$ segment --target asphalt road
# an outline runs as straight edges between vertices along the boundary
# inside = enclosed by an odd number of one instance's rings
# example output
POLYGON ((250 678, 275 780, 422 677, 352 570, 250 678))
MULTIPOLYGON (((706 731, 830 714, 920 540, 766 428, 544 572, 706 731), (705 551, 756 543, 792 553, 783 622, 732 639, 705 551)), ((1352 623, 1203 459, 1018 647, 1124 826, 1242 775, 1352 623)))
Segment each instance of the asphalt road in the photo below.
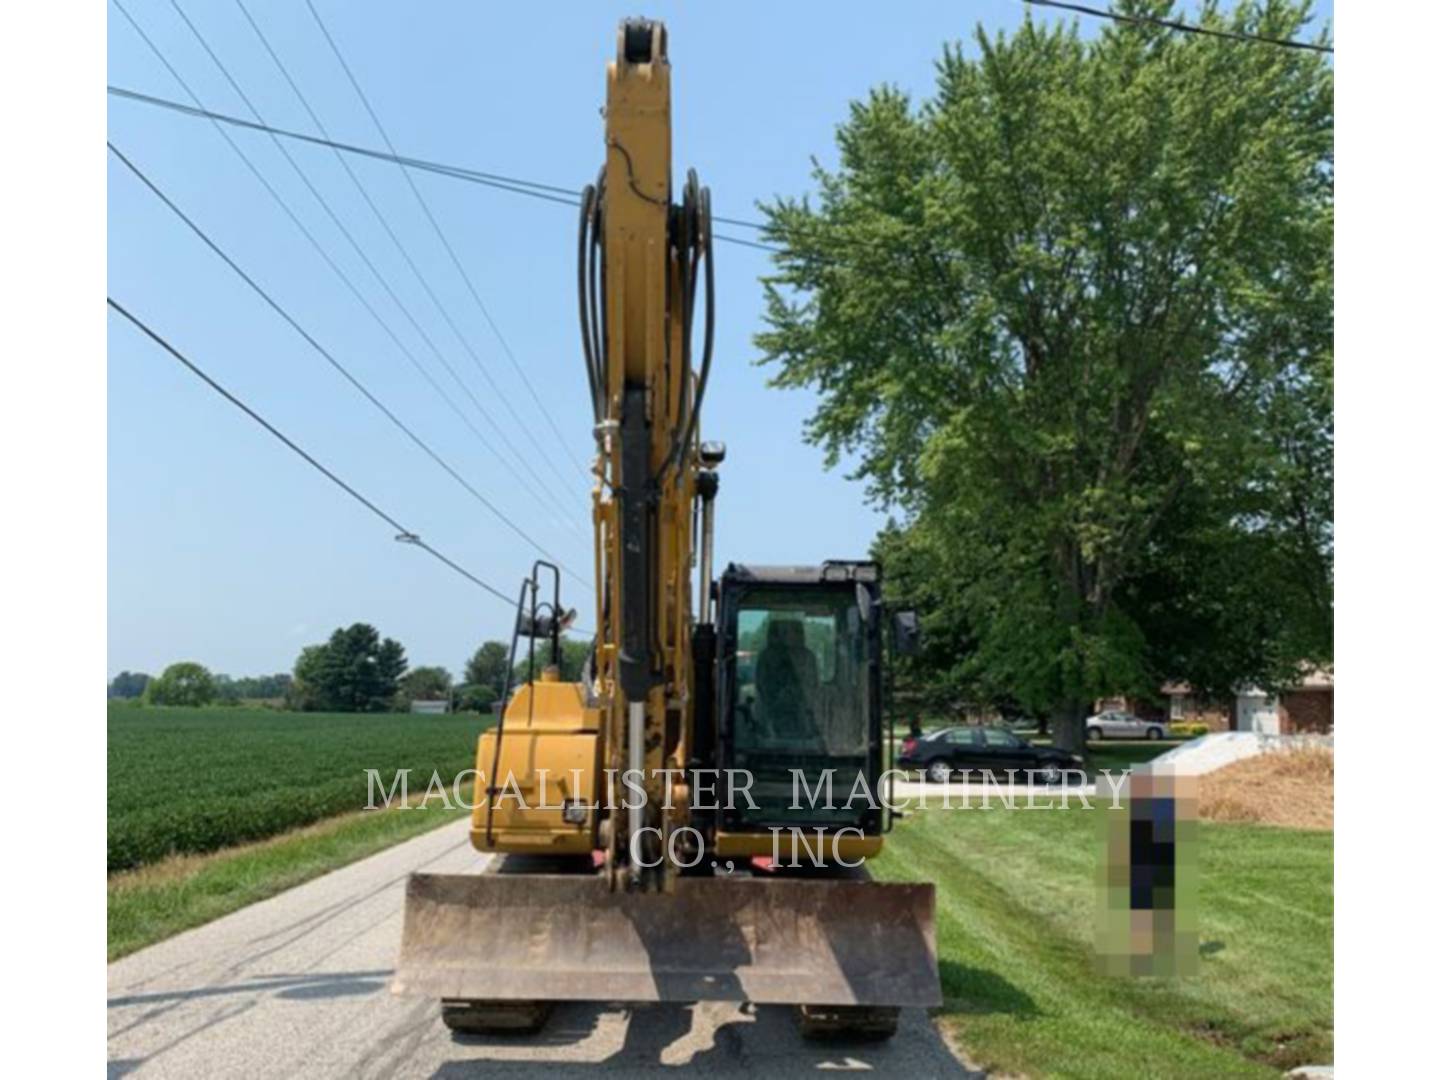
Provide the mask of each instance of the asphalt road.
POLYGON ((813 1044, 800 1039, 791 1008, 721 1004, 646 1006, 579 1004, 560 1007, 539 1036, 455 1037, 442 1025, 436 1002, 392 995, 389 983, 398 950, 405 879, 412 870, 453 873, 480 872, 486 859, 473 851, 460 821, 118 961, 108 970, 108 1055, 110 1076, 193 1077, 582 1077, 604 1072, 626 1075, 687 1067, 705 1076, 785 1077, 844 1071, 923 1077, 974 1077, 963 1067, 921 1010, 905 1010, 898 1035, 887 1044, 813 1044))

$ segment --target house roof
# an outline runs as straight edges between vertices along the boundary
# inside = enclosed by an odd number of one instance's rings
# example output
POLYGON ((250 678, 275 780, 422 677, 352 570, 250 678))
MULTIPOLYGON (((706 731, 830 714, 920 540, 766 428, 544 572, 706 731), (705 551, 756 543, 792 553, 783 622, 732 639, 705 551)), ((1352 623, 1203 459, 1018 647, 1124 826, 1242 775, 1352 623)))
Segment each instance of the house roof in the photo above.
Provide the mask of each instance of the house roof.
MULTIPOLYGON (((1306 663, 1301 665, 1301 678, 1298 684, 1290 687, 1291 691, 1334 690, 1334 673, 1333 666, 1323 666, 1306 663)), ((1190 684, 1182 680, 1167 680, 1160 688, 1161 695, 1187 695, 1194 692, 1190 684)), ((1236 691, 1253 690, 1250 686, 1236 691)))

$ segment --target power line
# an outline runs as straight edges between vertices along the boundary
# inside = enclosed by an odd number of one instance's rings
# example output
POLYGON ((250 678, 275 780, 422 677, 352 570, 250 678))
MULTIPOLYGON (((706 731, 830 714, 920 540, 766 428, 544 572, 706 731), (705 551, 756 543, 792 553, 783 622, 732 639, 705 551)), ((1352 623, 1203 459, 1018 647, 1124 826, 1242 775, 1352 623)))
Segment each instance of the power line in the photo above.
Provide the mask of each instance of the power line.
MULTIPOLYGON (((338 150, 332 150, 336 159, 445 322, 467 353, 501 403, 537 453, 551 469, 562 484, 568 483, 556 467, 553 457, 540 443, 530 426, 521 422, 513 405, 490 373, 466 334, 460 328, 432 286, 352 168, 346 156, 338 150)), ((237 5, 267 53, 321 135, 328 139, 330 133, 243 0, 236 0, 237 5)), ((555 430, 554 422, 546 412, 546 419, 555 430)), ((584 473, 584 467, 574 463, 584 473)))
MULTIPOLYGON (((234 140, 219 120, 211 118, 212 125, 327 265, 336 275, 410 363, 462 422, 490 452, 499 457, 498 453, 466 413, 462 410, 419 361, 365 296, 249 157, 234 140)), ((203 104, 188 83, 119 0, 111 1, 159 61, 196 104, 194 109, 171 101, 171 106, 198 116, 207 115, 203 104)))
MULTIPOLYGON (((212 125, 328 267, 346 287, 408 362, 479 442, 504 464, 503 459, 484 433, 426 368, 344 270, 335 260, 245 152, 230 135, 224 124, 212 118, 212 125)), ((202 117, 208 111, 194 90, 130 13, 120 0, 111 1, 144 43, 195 104, 194 110, 178 103, 171 104, 202 117)), ((468 390, 451 368, 451 377, 460 383, 462 390, 468 390)), ((449 366, 441 356, 441 365, 449 366)))
MULTIPOLYGON (((579 201, 556 193, 570 190, 514 177, 498 179, 499 175, 423 159, 413 158, 279 128, 124 88, 109 84, 106 91, 114 96, 190 116, 208 119, 217 124, 226 124, 375 159, 561 205, 579 207, 579 201)), ((843 256, 813 253, 797 257, 793 251, 778 245, 715 232, 712 239, 772 254, 804 258, 817 263, 844 264, 843 256)), ((772 229, 778 226, 732 218, 716 218, 732 224, 758 230, 772 229)), ((856 247, 889 252, 882 244, 855 240, 847 242, 856 247)))
POLYGON ((481 504, 518 536, 582 583, 590 585, 530 536, 479 491, 380 400, 342 363, 316 340, 287 310, 230 256, 142 170, 112 143, 107 141, 108 150, 138 179, 216 255, 305 340, 323 358, 394 425, 481 504))
POLYGON ((1334 54, 1334 48, 1326 45, 1196 25, 1162 17, 1140 14, 1122 13, 1059 0, 1021 0, 1025 4, 1064 10, 1133 25, 1149 25, 1202 36, 1209 36, 1242 42, 1265 44, 1295 49, 1334 54))
MULTIPOLYGON (((580 204, 578 190, 398 154, 295 131, 176 101, 110 84, 106 91, 113 96, 221 124, 262 132, 277 137, 326 147, 346 153, 370 158, 543 201, 578 208, 580 204)), ((777 253, 785 250, 777 246, 717 233, 715 240, 777 253)), ((762 231, 770 226, 761 223, 716 216, 713 220, 762 231)))
POLYGON ((504 189, 522 188, 527 190, 518 193, 541 195, 549 193, 557 203, 578 206, 579 190, 399 154, 286 129, 198 107, 188 106, 181 102, 109 84, 106 89, 109 94, 193 116, 206 118, 235 126, 276 135, 288 139, 334 148, 344 152, 504 189))
POLYGON ((107 296, 107 305, 122 316, 225 399, 243 412, 335 485, 396 531, 396 540, 420 548, 479 587, 507 604, 513 603, 513 598, 506 595, 427 543, 417 534, 403 525, 320 462, 243 401, 210 376, 143 321, 111 297, 107 296))
MULTIPOLYGON (((401 171, 409 187, 471 296, 537 408, 545 419, 561 448, 582 473, 588 472, 570 453, 565 439, 551 413, 545 406, 505 337, 483 301, 424 197, 405 166, 401 164, 401 171)), ((396 153, 393 143, 355 75, 311 0, 306 0, 307 7, 370 119, 392 155, 396 153)))
MULTIPOLYGON (((579 201, 554 192, 570 190, 513 177, 498 179, 496 174, 391 153, 283 129, 120 87, 109 85, 106 91, 114 96, 195 117, 206 118, 217 124, 227 124, 371 158, 565 206, 579 207, 579 201)), ((805 259, 816 263, 843 265, 847 260, 842 255, 813 252, 802 255, 778 245, 715 232, 711 239, 772 254, 805 259)), ((758 230, 774 229, 780 226, 729 218, 715 218, 732 224, 758 230)), ((883 244, 857 240, 845 241, 852 246, 890 253, 883 244)))
MULTIPOLYGON (((459 386, 486 422, 493 429, 522 468, 551 501, 564 520, 569 521, 564 501, 543 481, 525 456, 516 449, 502 425, 498 425, 485 407, 454 370, 433 341, 331 206, 280 140, 272 135, 272 141, 332 222, 372 274, 414 330, 459 386)), ((177 0, 170 0, 171 5, 209 57, 258 122, 264 123, 264 117, 177 0)))

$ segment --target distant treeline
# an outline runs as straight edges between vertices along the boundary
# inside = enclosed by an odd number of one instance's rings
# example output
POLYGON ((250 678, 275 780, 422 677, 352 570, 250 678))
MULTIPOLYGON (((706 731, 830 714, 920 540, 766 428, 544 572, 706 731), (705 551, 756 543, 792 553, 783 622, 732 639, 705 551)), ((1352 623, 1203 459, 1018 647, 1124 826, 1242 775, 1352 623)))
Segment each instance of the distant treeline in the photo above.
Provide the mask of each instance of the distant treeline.
MULTIPOLYGON (((247 701, 284 699, 289 693, 293 683, 293 675, 284 672, 267 675, 236 677, 221 673, 210 675, 213 696, 208 703, 238 703, 247 701)), ((143 698, 148 687, 154 680, 150 673, 122 671, 107 685, 107 699, 126 700, 143 698)))
MULTIPOLYGON (((403 644, 380 634, 371 624, 358 623, 336 629, 327 641, 303 647, 291 673, 242 677, 215 674, 199 662, 183 661, 169 665, 157 678, 143 672, 122 671, 108 683, 107 698, 147 705, 198 706, 263 701, 301 712, 370 712, 409 711, 414 701, 445 701, 453 711, 488 712, 504 692, 509 661, 509 645, 498 641, 484 641, 466 662, 463 680, 458 682, 444 666, 409 666, 403 644)), ((567 681, 578 681, 589 650, 588 643, 562 638, 560 677, 567 681)), ((522 646, 509 681, 512 689, 529 678, 530 650, 522 646)), ((534 661, 536 677, 550 660, 548 643, 536 642, 534 661)))

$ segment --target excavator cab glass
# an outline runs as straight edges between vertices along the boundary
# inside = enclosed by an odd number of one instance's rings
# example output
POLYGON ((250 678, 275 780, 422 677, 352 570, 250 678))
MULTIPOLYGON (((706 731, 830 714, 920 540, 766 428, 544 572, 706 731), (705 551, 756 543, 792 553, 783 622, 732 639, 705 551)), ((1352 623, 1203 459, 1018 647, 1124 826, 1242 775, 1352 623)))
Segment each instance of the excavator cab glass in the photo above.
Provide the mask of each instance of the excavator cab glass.
POLYGON ((723 767, 747 772, 754 778, 749 791, 756 807, 739 797, 727 811, 731 827, 819 825, 873 827, 876 820, 868 799, 850 797, 857 787, 878 794, 879 744, 879 636, 874 615, 877 583, 821 579, 820 570, 805 568, 730 568, 721 586, 723 767))

